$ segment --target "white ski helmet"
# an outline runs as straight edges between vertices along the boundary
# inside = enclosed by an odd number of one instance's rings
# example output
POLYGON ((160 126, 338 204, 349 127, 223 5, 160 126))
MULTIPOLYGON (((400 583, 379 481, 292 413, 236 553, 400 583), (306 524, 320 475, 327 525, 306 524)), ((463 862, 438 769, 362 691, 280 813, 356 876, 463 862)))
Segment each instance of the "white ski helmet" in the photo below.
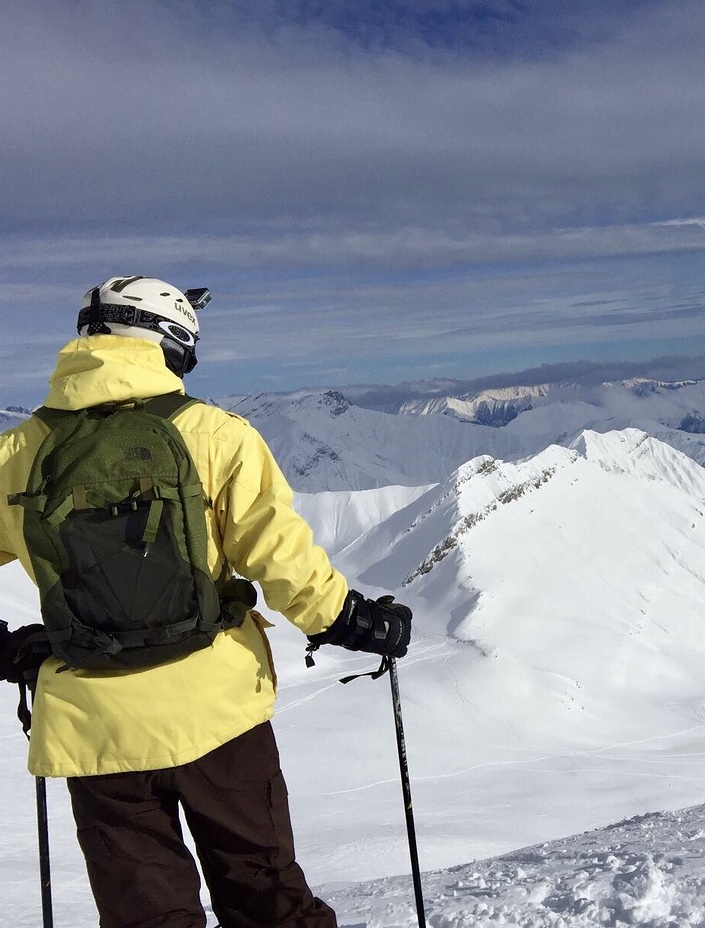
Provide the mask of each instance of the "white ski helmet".
MULTIPOLYGON (((155 278, 140 276, 110 278, 86 292, 78 318, 77 327, 79 335, 112 334, 146 339, 159 343, 163 350, 167 366, 180 377, 196 366, 195 344, 199 337, 199 325, 195 310, 187 295, 164 281, 155 278)), ((200 293, 205 306, 204 293, 209 298, 206 288, 186 293, 200 293)))

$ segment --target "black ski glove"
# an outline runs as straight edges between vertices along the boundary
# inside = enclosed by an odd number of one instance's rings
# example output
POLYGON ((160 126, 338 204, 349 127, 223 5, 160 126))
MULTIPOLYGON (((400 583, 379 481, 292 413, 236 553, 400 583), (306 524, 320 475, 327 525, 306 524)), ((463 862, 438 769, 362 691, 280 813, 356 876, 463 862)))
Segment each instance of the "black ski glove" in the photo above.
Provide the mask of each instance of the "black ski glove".
POLYGON ((375 601, 366 599, 358 592, 351 590, 347 596, 341 612, 332 625, 324 632, 308 637, 313 651, 323 644, 332 644, 341 646, 353 651, 361 651, 394 657, 402 657, 406 654, 410 639, 412 615, 410 608, 395 602, 393 596, 384 596, 375 601))
POLYGON ((44 625, 39 623, 23 626, 11 632, 6 622, 0 620, 0 679, 13 683, 28 682, 35 682, 41 663, 52 654, 44 625))
POLYGON ((0 620, 0 680, 7 680, 10 666, 9 654, 10 650, 11 633, 7 622, 0 620))

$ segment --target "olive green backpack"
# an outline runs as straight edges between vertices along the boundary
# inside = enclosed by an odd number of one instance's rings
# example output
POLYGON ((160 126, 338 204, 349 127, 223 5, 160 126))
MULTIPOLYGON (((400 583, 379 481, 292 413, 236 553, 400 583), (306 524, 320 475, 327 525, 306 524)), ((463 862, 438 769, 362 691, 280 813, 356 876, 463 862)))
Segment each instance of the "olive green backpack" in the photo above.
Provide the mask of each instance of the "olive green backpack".
POLYGON ((177 412, 198 401, 177 393, 68 412, 44 407, 34 413, 49 429, 32 466, 26 491, 11 496, 8 501, 24 508, 24 535, 39 588, 42 615, 54 654, 70 667, 100 670, 129 669, 153 666, 208 646, 221 629, 241 625, 246 610, 257 600, 253 587, 245 581, 227 580, 227 569, 214 583, 207 564, 206 498, 196 469, 178 428, 171 421, 177 412))

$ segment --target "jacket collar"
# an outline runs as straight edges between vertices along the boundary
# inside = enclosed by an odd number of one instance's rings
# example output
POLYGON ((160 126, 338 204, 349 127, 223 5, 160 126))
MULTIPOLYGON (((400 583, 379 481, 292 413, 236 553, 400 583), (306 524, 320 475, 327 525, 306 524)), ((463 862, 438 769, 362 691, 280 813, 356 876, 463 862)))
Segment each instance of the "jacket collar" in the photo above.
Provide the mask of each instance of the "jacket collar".
POLYGON ((142 398, 175 392, 185 393, 182 380, 166 367, 163 352, 157 343, 144 339, 112 335, 82 336, 69 342, 59 352, 56 369, 49 381, 50 389, 44 404, 52 408, 71 410, 85 408, 107 402, 119 402, 132 398, 142 398))

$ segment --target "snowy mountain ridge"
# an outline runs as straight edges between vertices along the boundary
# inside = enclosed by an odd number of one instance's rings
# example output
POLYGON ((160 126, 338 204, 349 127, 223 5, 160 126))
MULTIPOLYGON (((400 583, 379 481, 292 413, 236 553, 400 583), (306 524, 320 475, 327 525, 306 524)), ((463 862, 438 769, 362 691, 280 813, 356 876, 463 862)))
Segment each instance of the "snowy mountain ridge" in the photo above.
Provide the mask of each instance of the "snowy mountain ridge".
POLYGON ((672 382, 633 378, 584 386, 576 383, 513 385, 465 396, 439 393, 431 398, 401 400, 396 414, 365 406, 364 393, 351 400, 343 391, 298 392, 290 395, 261 395, 220 399, 220 404, 245 417, 262 432, 295 489, 306 492, 349 489, 367 489, 388 485, 416 486, 440 481, 465 462, 484 454, 512 461, 536 453, 553 443, 568 447, 584 429, 600 432, 638 428, 684 452, 699 463, 705 463, 705 381, 683 380, 672 382))
MULTIPOLYGON (((705 908, 701 867, 705 858, 702 759, 705 741, 705 640, 701 607, 705 590, 705 471, 689 457, 635 428, 607 433, 583 431, 568 448, 554 445, 525 460, 506 462, 485 455, 461 466, 444 481, 423 491, 394 487, 398 508, 335 553, 335 563, 371 592, 394 586, 415 611, 415 644, 400 666, 423 869, 464 856, 476 862, 424 875, 431 923, 458 928, 504 924, 531 926, 643 925, 658 928, 702 925, 705 908), (574 834, 627 817, 627 822, 562 840, 557 833, 574 834), (535 846, 507 853, 504 838, 514 847, 535 846), (676 814, 654 812, 693 806, 676 814)), ((408 877, 333 891, 332 900, 348 924, 414 925, 413 900, 408 877)), ((362 497, 368 510, 380 490, 353 494, 299 494, 297 501, 314 526, 322 513, 339 522, 362 497)), ((352 694, 326 690, 328 698, 365 723, 365 739, 355 742, 356 755, 363 755, 375 727, 363 690, 352 694)), ((354 803, 356 818, 367 839, 367 867, 376 851, 388 863, 390 852, 380 834, 393 820, 368 816, 354 803)), ((340 789, 317 800, 325 818, 354 787, 355 773, 335 769, 340 789)), ((394 801, 386 789, 369 787, 364 801, 394 801)), ((334 654, 321 657, 338 665, 334 654)))

